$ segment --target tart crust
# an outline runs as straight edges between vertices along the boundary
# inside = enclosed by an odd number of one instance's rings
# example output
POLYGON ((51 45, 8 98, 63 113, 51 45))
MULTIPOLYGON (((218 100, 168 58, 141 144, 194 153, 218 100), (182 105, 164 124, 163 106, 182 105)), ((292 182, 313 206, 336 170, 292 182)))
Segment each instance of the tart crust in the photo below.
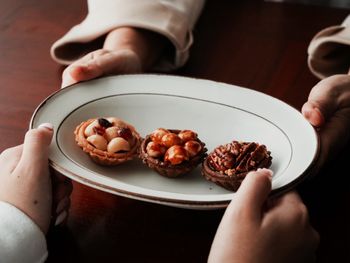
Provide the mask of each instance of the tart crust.
POLYGON ((228 144, 219 146, 212 151, 204 161, 202 164, 202 174, 207 180, 211 181, 224 188, 231 191, 237 191, 247 174, 251 171, 255 171, 259 168, 269 168, 272 163, 272 158, 269 151, 267 150, 265 145, 254 143, 234 141, 228 144))
MULTIPOLYGON (((159 174, 166 177, 173 178, 189 173, 201 163, 207 155, 206 153, 207 151, 203 142, 197 138, 196 141, 201 144, 201 148, 200 152, 193 157, 188 160, 176 165, 173 165, 168 162, 163 161, 159 159, 149 156, 146 149, 148 144, 151 140, 150 135, 147 135, 141 144, 139 156, 142 160, 147 166, 155 171, 159 174)), ((172 133, 178 134, 181 130, 171 129, 167 129, 172 133)))
POLYGON ((133 159, 138 153, 138 149, 140 145, 141 141, 141 137, 140 136, 133 126, 124 122, 131 131, 134 139, 134 142, 129 151, 120 153, 111 153, 106 151, 100 150, 91 145, 87 140, 84 134, 85 129, 93 122, 98 118, 93 118, 79 124, 74 131, 76 143, 81 147, 84 152, 88 153, 92 160, 97 163, 101 165, 111 166, 120 164, 133 159))

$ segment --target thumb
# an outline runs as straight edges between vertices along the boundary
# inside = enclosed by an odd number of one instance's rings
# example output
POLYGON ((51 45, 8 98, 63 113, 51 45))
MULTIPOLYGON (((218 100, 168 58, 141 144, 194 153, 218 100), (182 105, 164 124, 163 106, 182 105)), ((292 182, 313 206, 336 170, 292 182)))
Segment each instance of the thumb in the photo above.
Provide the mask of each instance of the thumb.
POLYGON ((304 116, 313 126, 318 127, 322 126, 327 120, 333 116, 336 111, 340 109, 349 107, 350 103, 350 75, 335 75, 321 81, 313 87, 309 95, 308 101, 304 104, 302 108, 302 112, 304 116))
POLYGON ((52 124, 45 123, 40 125, 37 129, 32 129, 27 132, 25 136, 22 155, 19 163, 18 167, 28 166, 35 167, 41 167, 44 163, 47 164, 48 154, 48 147, 51 142, 53 134, 53 128, 52 124))
POLYGON ((244 209, 244 213, 251 218, 261 218, 262 208, 268 196, 271 191, 271 180, 273 173, 270 169, 258 169, 257 171, 251 172, 247 174, 240 187, 236 194, 236 198, 233 203, 239 203, 242 208, 244 209))

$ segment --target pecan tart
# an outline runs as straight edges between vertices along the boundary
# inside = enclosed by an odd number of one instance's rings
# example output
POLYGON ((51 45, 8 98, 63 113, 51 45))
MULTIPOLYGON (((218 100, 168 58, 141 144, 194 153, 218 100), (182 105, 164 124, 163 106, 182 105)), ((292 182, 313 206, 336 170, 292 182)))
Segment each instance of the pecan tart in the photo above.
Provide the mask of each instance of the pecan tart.
POLYGON ((231 191, 237 191, 241 183, 247 174, 248 172, 256 170, 259 168, 267 168, 271 166, 272 158, 265 145, 260 144, 253 142, 244 142, 232 141, 232 142, 224 145, 220 145, 211 152, 203 163, 202 168, 202 173, 205 178, 231 191))
POLYGON ((186 174, 193 170, 196 166, 202 162, 206 156, 206 150, 205 145, 198 137, 196 132, 189 130, 178 130, 159 128, 144 138, 141 144, 140 153, 140 157, 144 163, 161 175, 171 178, 186 174))
POLYGON ((76 127, 75 132, 75 139, 78 145, 82 148, 84 152, 88 153, 92 160, 101 165, 116 165, 132 159, 137 155, 141 140, 140 136, 133 126, 115 117, 109 117, 107 118, 96 118, 87 120, 76 127))

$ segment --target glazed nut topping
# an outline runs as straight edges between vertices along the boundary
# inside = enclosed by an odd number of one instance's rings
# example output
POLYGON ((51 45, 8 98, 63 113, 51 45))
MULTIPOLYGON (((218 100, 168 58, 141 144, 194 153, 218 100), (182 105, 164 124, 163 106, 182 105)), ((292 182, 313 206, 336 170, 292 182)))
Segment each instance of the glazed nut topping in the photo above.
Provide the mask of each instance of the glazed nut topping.
POLYGON ((84 134, 88 142, 97 149, 111 153, 115 153, 129 151, 134 141, 133 133, 126 123, 114 117, 108 118, 99 118, 90 123, 85 129, 84 134))
POLYGON ((154 157, 152 158, 157 158, 162 157, 165 153, 167 149, 166 147, 156 142, 155 142, 152 141, 147 144, 146 150, 149 156, 154 157))
POLYGON ((271 159, 270 152, 267 150, 265 145, 261 145, 253 142, 250 143, 234 141, 231 143, 217 147, 208 157, 208 162, 211 168, 216 171, 229 176, 242 174, 246 174, 248 171, 255 170, 259 168, 268 167, 271 165, 271 159))
POLYGON ((85 137, 88 137, 92 135, 96 134, 96 130, 95 127, 99 127, 98 120, 96 120, 94 121, 87 126, 84 132, 85 137))
POLYGON ((161 139, 161 144, 168 148, 175 145, 181 145, 182 143, 182 141, 178 135, 174 133, 166 133, 161 139))
POLYGON ((102 136, 98 134, 94 134, 90 136, 87 139, 88 142, 97 149, 104 151, 107 149, 107 143, 106 139, 102 136))
POLYGON ((198 137, 197 133, 194 132, 190 130, 185 130, 181 131, 178 135, 184 142, 190 141, 194 141, 197 140, 197 135, 198 137))
POLYGON ((204 149, 197 137, 197 133, 190 130, 183 130, 178 133, 173 132, 169 130, 163 128, 159 128, 150 134, 150 140, 146 146, 146 151, 148 156, 159 159, 162 161, 170 163, 172 165, 176 165, 195 157, 204 149))
POLYGON ((114 138, 109 142, 107 147, 107 151, 111 153, 116 153, 124 151, 128 151, 130 150, 130 146, 128 142, 124 138, 120 137, 115 137, 117 138, 114 138))
POLYGON ((192 157, 196 156, 202 149, 202 145, 199 142, 192 140, 191 141, 187 141, 184 145, 184 149, 188 152, 189 156, 192 157))
POLYGON ((119 128, 114 126, 107 128, 105 131, 104 137, 109 141, 110 141, 114 138, 119 136, 119 128))
POLYGON ((166 151, 164 159, 169 162, 173 165, 176 165, 181 163, 186 160, 189 160, 189 156, 187 151, 182 146, 178 145, 173 145, 166 151))
POLYGON ((161 143, 162 137, 166 134, 171 132, 163 128, 158 128, 158 129, 151 133, 150 137, 153 142, 161 143))

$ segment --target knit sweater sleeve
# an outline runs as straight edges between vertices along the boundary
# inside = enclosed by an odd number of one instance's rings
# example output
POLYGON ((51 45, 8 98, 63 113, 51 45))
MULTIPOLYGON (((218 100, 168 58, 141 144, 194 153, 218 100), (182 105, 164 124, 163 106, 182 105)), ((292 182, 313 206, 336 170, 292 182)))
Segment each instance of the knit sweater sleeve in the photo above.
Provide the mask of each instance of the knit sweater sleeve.
POLYGON ((129 26, 149 30, 160 34, 166 37, 172 44, 174 51, 172 56, 164 56, 155 67, 164 71, 171 70, 180 67, 187 61, 189 54, 189 49, 193 42, 192 31, 204 5, 204 0, 132 0, 88 0, 88 13, 85 19, 79 24, 70 29, 65 35, 54 43, 51 48, 51 55, 53 59, 59 63, 66 65, 70 64, 91 51, 91 42, 104 35, 116 28, 129 26))
POLYGON ((24 262, 37 263, 45 262, 48 254, 45 236, 38 226, 23 212, 15 207, 5 202, 0 202, 0 261, 3 262, 20 263, 24 262))

